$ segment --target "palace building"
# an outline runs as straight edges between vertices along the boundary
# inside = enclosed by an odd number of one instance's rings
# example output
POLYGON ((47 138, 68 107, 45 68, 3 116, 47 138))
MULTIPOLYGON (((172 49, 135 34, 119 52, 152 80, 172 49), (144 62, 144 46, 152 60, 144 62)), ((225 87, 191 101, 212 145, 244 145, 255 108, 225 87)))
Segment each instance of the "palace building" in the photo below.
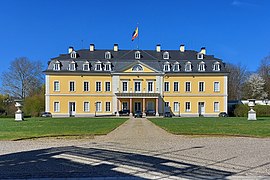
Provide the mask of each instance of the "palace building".
POLYGON ((67 53, 51 59, 48 63, 48 67, 44 72, 46 76, 46 91, 45 95, 46 111, 52 113, 53 117, 69 117, 71 116, 80 117, 108 115, 119 115, 119 111, 124 110, 129 110, 131 116, 135 111, 141 110, 145 116, 145 112, 152 112, 157 116, 161 116, 167 113, 177 116, 185 117, 208 116, 217 116, 221 112, 227 112, 227 73, 225 69, 225 65, 222 60, 206 54, 206 49, 202 47, 200 51, 186 50, 184 45, 180 45, 179 50, 162 50, 160 45, 157 45, 155 50, 121 50, 116 43, 112 49, 104 50, 95 49, 94 44, 90 44, 90 48, 86 49, 76 50, 72 47, 69 48, 67 53))

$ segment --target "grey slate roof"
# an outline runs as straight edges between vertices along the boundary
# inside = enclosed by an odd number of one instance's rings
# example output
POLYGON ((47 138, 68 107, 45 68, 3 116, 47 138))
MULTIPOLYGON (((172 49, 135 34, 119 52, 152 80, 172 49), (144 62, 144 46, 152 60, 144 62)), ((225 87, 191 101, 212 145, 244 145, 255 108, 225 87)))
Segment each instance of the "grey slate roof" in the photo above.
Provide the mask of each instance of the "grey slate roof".
MULTIPOLYGON (((158 72, 163 72, 163 66, 165 62, 169 62, 171 66, 177 61, 180 65, 180 72, 174 72, 171 67, 171 72, 164 72, 167 73, 185 73, 184 68, 187 61, 191 62, 192 66, 192 72, 188 73, 198 73, 198 64, 203 61, 205 64, 205 71, 199 73, 213 73, 213 65, 216 61, 220 63, 220 73, 226 73, 225 66, 221 59, 216 58, 212 55, 204 55, 204 59, 197 59, 198 52, 193 50, 185 50, 185 52, 181 52, 178 50, 162 50, 161 52, 157 52, 154 50, 139 50, 141 54, 141 59, 135 59, 135 52, 138 50, 121 50, 117 51, 109 50, 101 50, 89 51, 89 49, 76 50, 77 58, 71 58, 70 54, 61 54, 57 57, 51 59, 45 72, 53 72, 53 64, 58 60, 61 64, 61 72, 70 72, 68 69, 70 62, 75 61, 76 63, 76 72, 83 71, 83 65, 87 60, 90 64, 90 71, 86 73, 105 73, 98 71, 94 71, 94 66, 97 61, 99 61, 103 64, 107 62, 111 62, 112 68, 112 72, 121 72, 127 67, 137 62, 140 62, 150 67, 158 72), (163 52, 169 52, 170 59, 163 59, 163 52), (105 59, 105 53, 110 51, 111 55, 111 59, 105 59)), ((111 72, 104 72, 109 73, 111 72)))

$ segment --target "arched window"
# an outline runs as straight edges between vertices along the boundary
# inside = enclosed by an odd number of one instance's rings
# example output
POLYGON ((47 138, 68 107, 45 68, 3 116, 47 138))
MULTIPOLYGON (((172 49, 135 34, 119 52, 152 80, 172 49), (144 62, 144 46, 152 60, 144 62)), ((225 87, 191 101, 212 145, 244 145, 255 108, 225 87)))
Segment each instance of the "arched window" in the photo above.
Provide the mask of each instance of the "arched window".
POLYGON ((205 71, 205 63, 203 61, 199 63, 198 67, 198 71, 205 71))
POLYGON ((137 64, 138 65, 133 66, 132 71, 143 71, 143 69, 141 65, 137 64))
POLYGON ((169 51, 168 53, 167 51, 163 53, 163 59, 169 59, 169 51))
POLYGON ((179 62, 175 62, 173 67, 173 71, 180 71, 180 66, 179 62))
POLYGON ((135 59, 140 59, 141 56, 140 51, 136 51, 135 54, 135 59))
POLYGON ((164 63, 163 71, 167 72, 170 71, 170 63, 168 61, 164 63))
POLYGON ((88 61, 85 61, 83 65, 83 71, 89 71, 90 69, 89 65, 90 65, 88 61))
POLYGON ((220 63, 219 62, 215 62, 213 65, 213 71, 220 71, 220 63))
POLYGON ((73 50, 70 54, 71 58, 76 58, 77 57, 77 53, 74 51, 73 50))
POLYGON ((98 60, 95 64, 95 71, 102 71, 102 63, 99 61, 98 60))
POLYGON ((61 62, 57 61, 53 64, 53 70, 58 71, 60 70, 60 63, 61 62))
POLYGON ((185 65, 185 71, 192 71, 192 66, 191 62, 187 62, 185 65))
POLYGON ((204 54, 200 53, 197 54, 197 59, 203 59, 204 58, 204 54))
POLYGON ((75 71, 76 69, 76 63, 77 62, 73 61, 71 63, 70 61, 69 68, 70 71, 75 71))
POLYGON ((111 59, 111 54, 108 50, 106 53, 105 51, 105 59, 111 59))

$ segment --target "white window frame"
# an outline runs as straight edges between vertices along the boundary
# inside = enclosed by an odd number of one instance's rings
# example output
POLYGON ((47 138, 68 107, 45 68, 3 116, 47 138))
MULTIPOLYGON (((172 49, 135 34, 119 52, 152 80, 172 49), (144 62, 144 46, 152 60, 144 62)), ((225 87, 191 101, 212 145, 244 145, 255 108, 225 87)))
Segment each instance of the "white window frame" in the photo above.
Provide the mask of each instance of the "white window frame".
POLYGON ((185 92, 191 92, 191 88, 192 90, 191 86, 191 82, 190 81, 186 81, 185 84, 185 92), (189 89, 187 89, 188 86, 187 85, 189 82, 189 89))
POLYGON ((104 71, 111 71, 111 63, 105 63, 104 66, 104 71))
POLYGON ((191 110, 191 102, 185 102, 185 112, 190 112, 191 110))
POLYGON ((140 51, 136 51, 135 54, 135 59, 140 59, 141 57, 141 55, 140 51))
POLYGON ((85 92, 89 92, 90 90, 90 85, 89 81, 84 81, 83 84, 83 91, 85 92), (87 83, 87 86, 85 86, 86 84, 84 83, 87 83), (85 88, 86 87, 88 88, 85 88))
POLYGON ((169 59, 169 51, 168 53, 167 51, 163 53, 163 59, 169 59))
POLYGON ((90 102, 86 101, 85 101, 83 105, 84 110, 83 108, 84 112, 90 112, 90 102))
POLYGON ((165 72, 169 72, 170 70, 170 64, 171 63, 167 62, 163 65, 163 71, 165 72))
POLYGON ((58 81, 54 81, 54 92, 59 92, 60 90, 60 82, 58 81), (57 84, 57 85, 56 86, 56 84, 57 84))
POLYGON ((154 92, 154 82, 152 81, 148 81, 147 84, 147 91, 150 92, 154 92), (149 88, 150 86, 148 85, 152 84, 151 87, 151 88, 149 88))
POLYGON ((219 112, 220 110, 220 103, 218 102, 214 102, 214 112, 219 112))
POLYGON ((69 81, 69 92, 75 92, 76 91, 76 84, 75 81, 69 81), (74 84, 72 85, 72 84, 74 84), (72 86, 73 86, 73 87, 72 86))
POLYGON ((200 53, 197 54, 197 59, 203 59, 204 58, 204 54, 200 53))
POLYGON ((205 71, 205 63, 204 62, 200 62, 198 66, 198 71, 205 71))
POLYGON ((59 63, 58 61, 53 64, 53 69, 54 71, 58 71, 61 70, 60 67, 60 61, 59 63))
POLYGON ((111 102, 105 102, 105 111, 107 112, 111 112, 111 102), (107 108, 108 108, 108 109, 107 110, 107 108))
POLYGON ((96 108, 95 106, 96 112, 102 112, 102 102, 98 101, 100 102, 95 102, 96 104, 95 103, 96 108))
POLYGON ((179 82, 174 82, 174 92, 179 92, 179 82), (175 88, 177 87, 177 89, 175 88), (176 85, 177 83, 177 86, 176 85))
POLYGON ((174 102, 174 112, 179 112, 179 102, 174 102))
POLYGON ((54 101, 54 112, 60 112, 60 102, 56 101, 55 103, 54 101))
POLYGON ((214 82, 214 92, 220 92, 220 82, 214 82), (216 89, 216 85, 217 83, 217 87, 216 89))
POLYGON ((108 50, 106 53, 105 51, 105 59, 111 59, 111 54, 108 50))
POLYGON ((102 90, 102 82, 98 81, 96 81, 95 84, 96 85, 95 88, 96 92, 101 92, 102 90), (99 84, 99 85, 98 86, 98 84, 99 84))
POLYGON ((179 63, 175 63, 173 67, 173 71, 178 72, 180 71, 180 64, 179 63), (176 67, 177 67, 177 68, 176 69, 176 67))
POLYGON ((83 71, 89 71, 90 69, 89 63, 84 63, 83 66, 83 71), (85 68, 86 67, 88 68, 85 68))
POLYGON ((105 82, 105 90, 106 92, 110 92, 111 90, 111 82, 107 82, 109 81, 105 82), (109 85, 109 88, 106 86, 109 85))
POLYGON ((128 92, 128 81, 122 81, 122 92, 128 92), (124 83, 126 83, 126 90, 124 90, 124 83))
POLYGON ((192 66, 191 62, 187 62, 185 65, 185 71, 187 72, 191 72, 192 70, 192 66))
POLYGON ((95 71, 102 71, 102 63, 101 62, 97 62, 95 65, 95 71), (99 67, 99 68, 98 69, 98 67, 99 67))
POLYGON ((219 62, 215 62, 213 65, 213 71, 220 71, 220 63, 219 62))
POLYGON ((141 92, 142 88, 142 82, 140 81, 134 81, 134 92, 138 93, 141 92), (135 84, 139 84, 139 86, 135 86, 137 85, 135 84), (137 88, 139 87, 139 91, 137 88))
POLYGON ((74 51, 73 50, 70 54, 71 59, 72 58, 76 58, 77 57, 77 53, 74 51))
POLYGON ((203 81, 199 82, 198 83, 198 88, 199 86, 198 91, 201 92, 205 92, 205 82, 201 82, 203 81), (201 87, 201 85, 202 85, 202 86, 201 87))
POLYGON ((170 90, 170 82, 164 82, 164 92, 169 92, 170 90))
POLYGON ((76 62, 72 61, 71 63, 70 61, 69 67, 69 71, 76 71, 76 62))

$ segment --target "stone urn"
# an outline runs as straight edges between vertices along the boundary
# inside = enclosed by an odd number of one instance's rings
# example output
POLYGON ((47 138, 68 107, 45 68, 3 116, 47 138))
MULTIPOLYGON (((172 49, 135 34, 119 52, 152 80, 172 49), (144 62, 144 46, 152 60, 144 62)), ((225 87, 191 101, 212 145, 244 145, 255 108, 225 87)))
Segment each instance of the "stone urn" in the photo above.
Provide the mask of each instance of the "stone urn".
POLYGON ((17 111, 15 113, 15 121, 22 121, 23 119, 23 113, 21 109, 22 107, 22 100, 16 99, 18 100, 14 100, 15 102, 15 106, 17 109, 17 111))
POLYGON ((248 112, 248 120, 257 120, 256 117, 256 111, 253 109, 255 105, 255 99, 248 99, 249 103, 248 101, 248 107, 249 105, 250 109, 248 112))

